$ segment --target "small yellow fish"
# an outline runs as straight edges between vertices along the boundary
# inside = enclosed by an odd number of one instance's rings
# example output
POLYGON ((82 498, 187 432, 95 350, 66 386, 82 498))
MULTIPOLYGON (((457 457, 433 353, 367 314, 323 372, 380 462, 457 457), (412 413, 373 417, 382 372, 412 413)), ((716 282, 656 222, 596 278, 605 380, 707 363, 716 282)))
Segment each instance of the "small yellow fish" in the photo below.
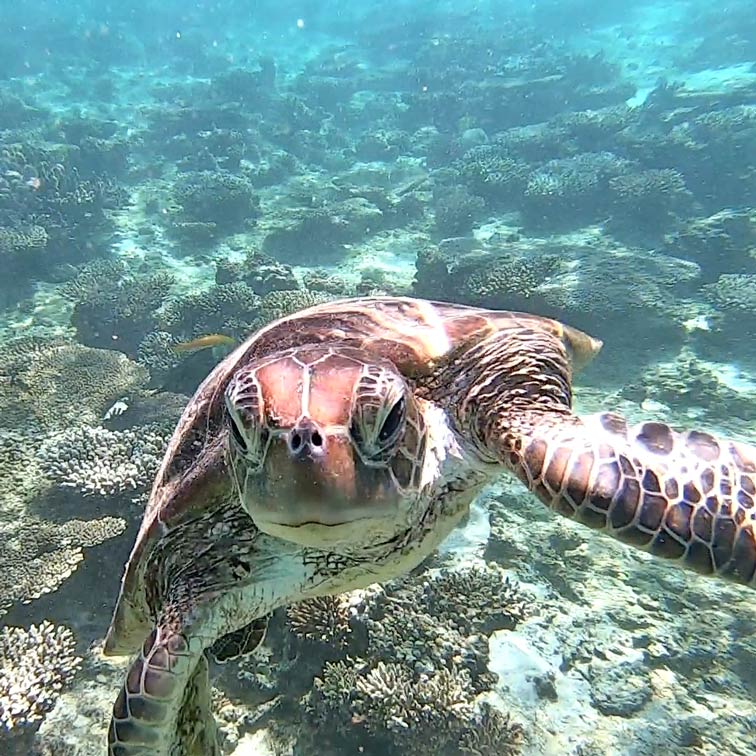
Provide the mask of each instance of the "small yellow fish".
POLYGON ((221 334, 211 334, 198 337, 188 341, 174 344, 172 348, 175 352, 187 353, 220 346, 235 346, 236 340, 229 336, 221 334))

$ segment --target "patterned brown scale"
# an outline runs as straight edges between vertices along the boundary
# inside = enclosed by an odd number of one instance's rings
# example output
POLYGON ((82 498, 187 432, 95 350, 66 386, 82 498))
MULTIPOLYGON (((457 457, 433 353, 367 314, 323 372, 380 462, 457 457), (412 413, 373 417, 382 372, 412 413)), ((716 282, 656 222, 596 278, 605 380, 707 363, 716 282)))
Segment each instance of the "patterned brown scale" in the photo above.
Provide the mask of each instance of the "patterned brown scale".
POLYGON ((212 756, 220 754, 210 702, 206 649, 227 656, 245 652, 264 636, 264 618, 278 607, 309 597, 345 591, 406 573, 427 557, 461 520, 485 484, 507 469, 552 510, 683 566, 753 586, 756 569, 756 450, 696 429, 683 434, 658 421, 632 427, 616 412, 581 418, 572 411, 572 374, 598 352, 601 344, 585 334, 547 318, 404 298, 376 297, 333 302, 296 313, 257 332, 216 367, 199 388, 180 419, 155 482, 127 568, 104 650, 110 654, 136 654, 113 708, 108 750, 110 756, 163 756, 190 751, 212 756))

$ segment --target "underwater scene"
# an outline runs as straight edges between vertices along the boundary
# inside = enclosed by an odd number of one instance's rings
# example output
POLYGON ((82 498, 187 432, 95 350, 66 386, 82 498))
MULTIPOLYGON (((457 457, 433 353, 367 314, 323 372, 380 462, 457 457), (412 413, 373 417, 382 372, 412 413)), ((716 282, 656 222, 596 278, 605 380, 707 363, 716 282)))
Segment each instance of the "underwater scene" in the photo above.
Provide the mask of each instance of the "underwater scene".
POLYGON ((756 202, 756 15, 752 1, 653 0, 197 0, 0 0, 0 756, 752 756, 756 751, 756 202))

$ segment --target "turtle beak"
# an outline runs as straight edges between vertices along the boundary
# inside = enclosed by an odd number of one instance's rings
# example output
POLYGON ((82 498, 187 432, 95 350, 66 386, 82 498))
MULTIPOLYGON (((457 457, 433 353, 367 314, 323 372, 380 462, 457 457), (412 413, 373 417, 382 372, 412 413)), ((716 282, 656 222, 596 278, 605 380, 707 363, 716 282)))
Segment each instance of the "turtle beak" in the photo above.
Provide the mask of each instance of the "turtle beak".
POLYGON ((331 527, 382 516, 396 506, 396 494, 387 470, 366 468, 356 456, 350 439, 345 435, 326 435, 314 425, 301 424, 272 441, 266 455, 265 471, 254 491, 248 491, 245 497, 245 505, 256 524, 265 532, 270 525, 297 528, 310 525, 331 527))

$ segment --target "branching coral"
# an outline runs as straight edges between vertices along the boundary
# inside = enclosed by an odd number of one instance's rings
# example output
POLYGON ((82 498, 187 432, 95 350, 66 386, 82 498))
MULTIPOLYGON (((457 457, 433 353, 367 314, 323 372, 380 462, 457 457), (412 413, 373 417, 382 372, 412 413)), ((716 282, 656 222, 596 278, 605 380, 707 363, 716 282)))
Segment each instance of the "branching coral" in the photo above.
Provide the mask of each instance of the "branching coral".
POLYGON ((518 753, 522 738, 522 727, 510 722, 509 718, 485 704, 477 704, 469 673, 464 670, 438 669, 435 673, 415 675, 401 663, 379 661, 374 664, 356 660, 350 662, 327 663, 321 676, 316 679, 307 703, 308 716, 319 731, 330 729, 348 741, 364 742, 360 734, 365 731, 390 754, 425 752, 434 753, 494 755, 518 753))
POLYGON ((123 193, 111 179, 86 170, 83 164, 77 166, 78 152, 68 146, 17 142, 3 145, 0 151, 0 211, 12 212, 21 226, 37 226, 43 229, 51 247, 59 259, 69 260, 77 256, 90 256, 95 232, 104 231, 109 222, 103 210, 123 202, 123 193))
POLYGON ((290 266, 281 263, 266 255, 255 250, 249 250, 243 261, 235 261, 223 260, 217 263, 215 280, 217 284, 227 284, 240 281, 246 284, 257 294, 262 296, 272 291, 298 289, 297 280, 290 266))
POLYGON ((463 235, 469 232, 474 226, 476 221, 481 215, 485 208, 485 203, 481 198, 460 187, 439 187, 434 192, 434 220, 436 228, 439 234, 446 237, 463 235))
POLYGON ((464 265, 453 271, 452 277, 453 283, 465 302, 480 306, 498 308, 517 307, 537 294, 539 287, 560 270, 559 260, 553 256, 534 255, 530 258, 504 258, 484 259, 474 264, 464 265))
POLYGON ((81 659, 75 655, 75 638, 68 628, 45 621, 38 625, 33 625, 27 629, 19 627, 7 627, 0 630, 0 733, 32 726, 41 720, 53 707, 61 690, 72 681, 81 663, 81 659))
POLYGON ((526 177, 530 169, 527 163, 509 154, 505 147, 494 145, 481 145, 468 150, 460 160, 455 163, 455 168, 474 193, 493 201, 501 201, 518 195, 524 189, 526 177))
POLYGON ((481 567, 474 567, 464 570, 443 570, 422 582, 422 604, 428 613, 442 620, 462 634, 468 636, 473 633, 489 633, 502 629, 512 629, 528 615, 529 598, 493 562, 481 567))
POLYGON ((111 431, 104 428, 84 426, 70 429, 49 436, 41 445, 38 454, 43 471, 60 486, 72 488, 85 495, 113 496, 125 491, 143 491, 150 485, 164 454, 171 430, 155 425, 120 431, 111 431))
POLYGON ((286 610, 288 625, 293 634, 301 639, 335 647, 343 647, 347 645, 349 634, 351 633, 350 622, 351 613, 346 596, 342 595, 313 598, 293 605, 286 610))
POLYGON ((549 161, 529 174, 525 188, 523 209, 534 222, 550 221, 556 224, 592 221, 601 218, 605 208, 605 190, 610 179, 628 172, 633 164, 609 152, 582 153, 569 158, 549 161))
POLYGON ((51 430, 65 428, 85 423, 96 424, 116 399, 140 390, 146 384, 149 377, 146 370, 118 351, 95 349, 63 341, 28 338, 22 338, 5 343, 0 353, 0 425, 11 428, 28 427, 41 427, 51 430))
POLYGON ((36 254, 45 249, 48 241, 48 236, 44 227, 37 225, 31 225, 18 228, 0 226, 0 259, 11 260, 22 258, 26 255, 36 254))
POLYGON ((513 721, 509 714, 505 714, 484 701, 475 716, 472 726, 468 727, 460 738, 459 749, 463 756, 513 756, 519 752, 524 739, 524 731, 521 725, 513 721))

